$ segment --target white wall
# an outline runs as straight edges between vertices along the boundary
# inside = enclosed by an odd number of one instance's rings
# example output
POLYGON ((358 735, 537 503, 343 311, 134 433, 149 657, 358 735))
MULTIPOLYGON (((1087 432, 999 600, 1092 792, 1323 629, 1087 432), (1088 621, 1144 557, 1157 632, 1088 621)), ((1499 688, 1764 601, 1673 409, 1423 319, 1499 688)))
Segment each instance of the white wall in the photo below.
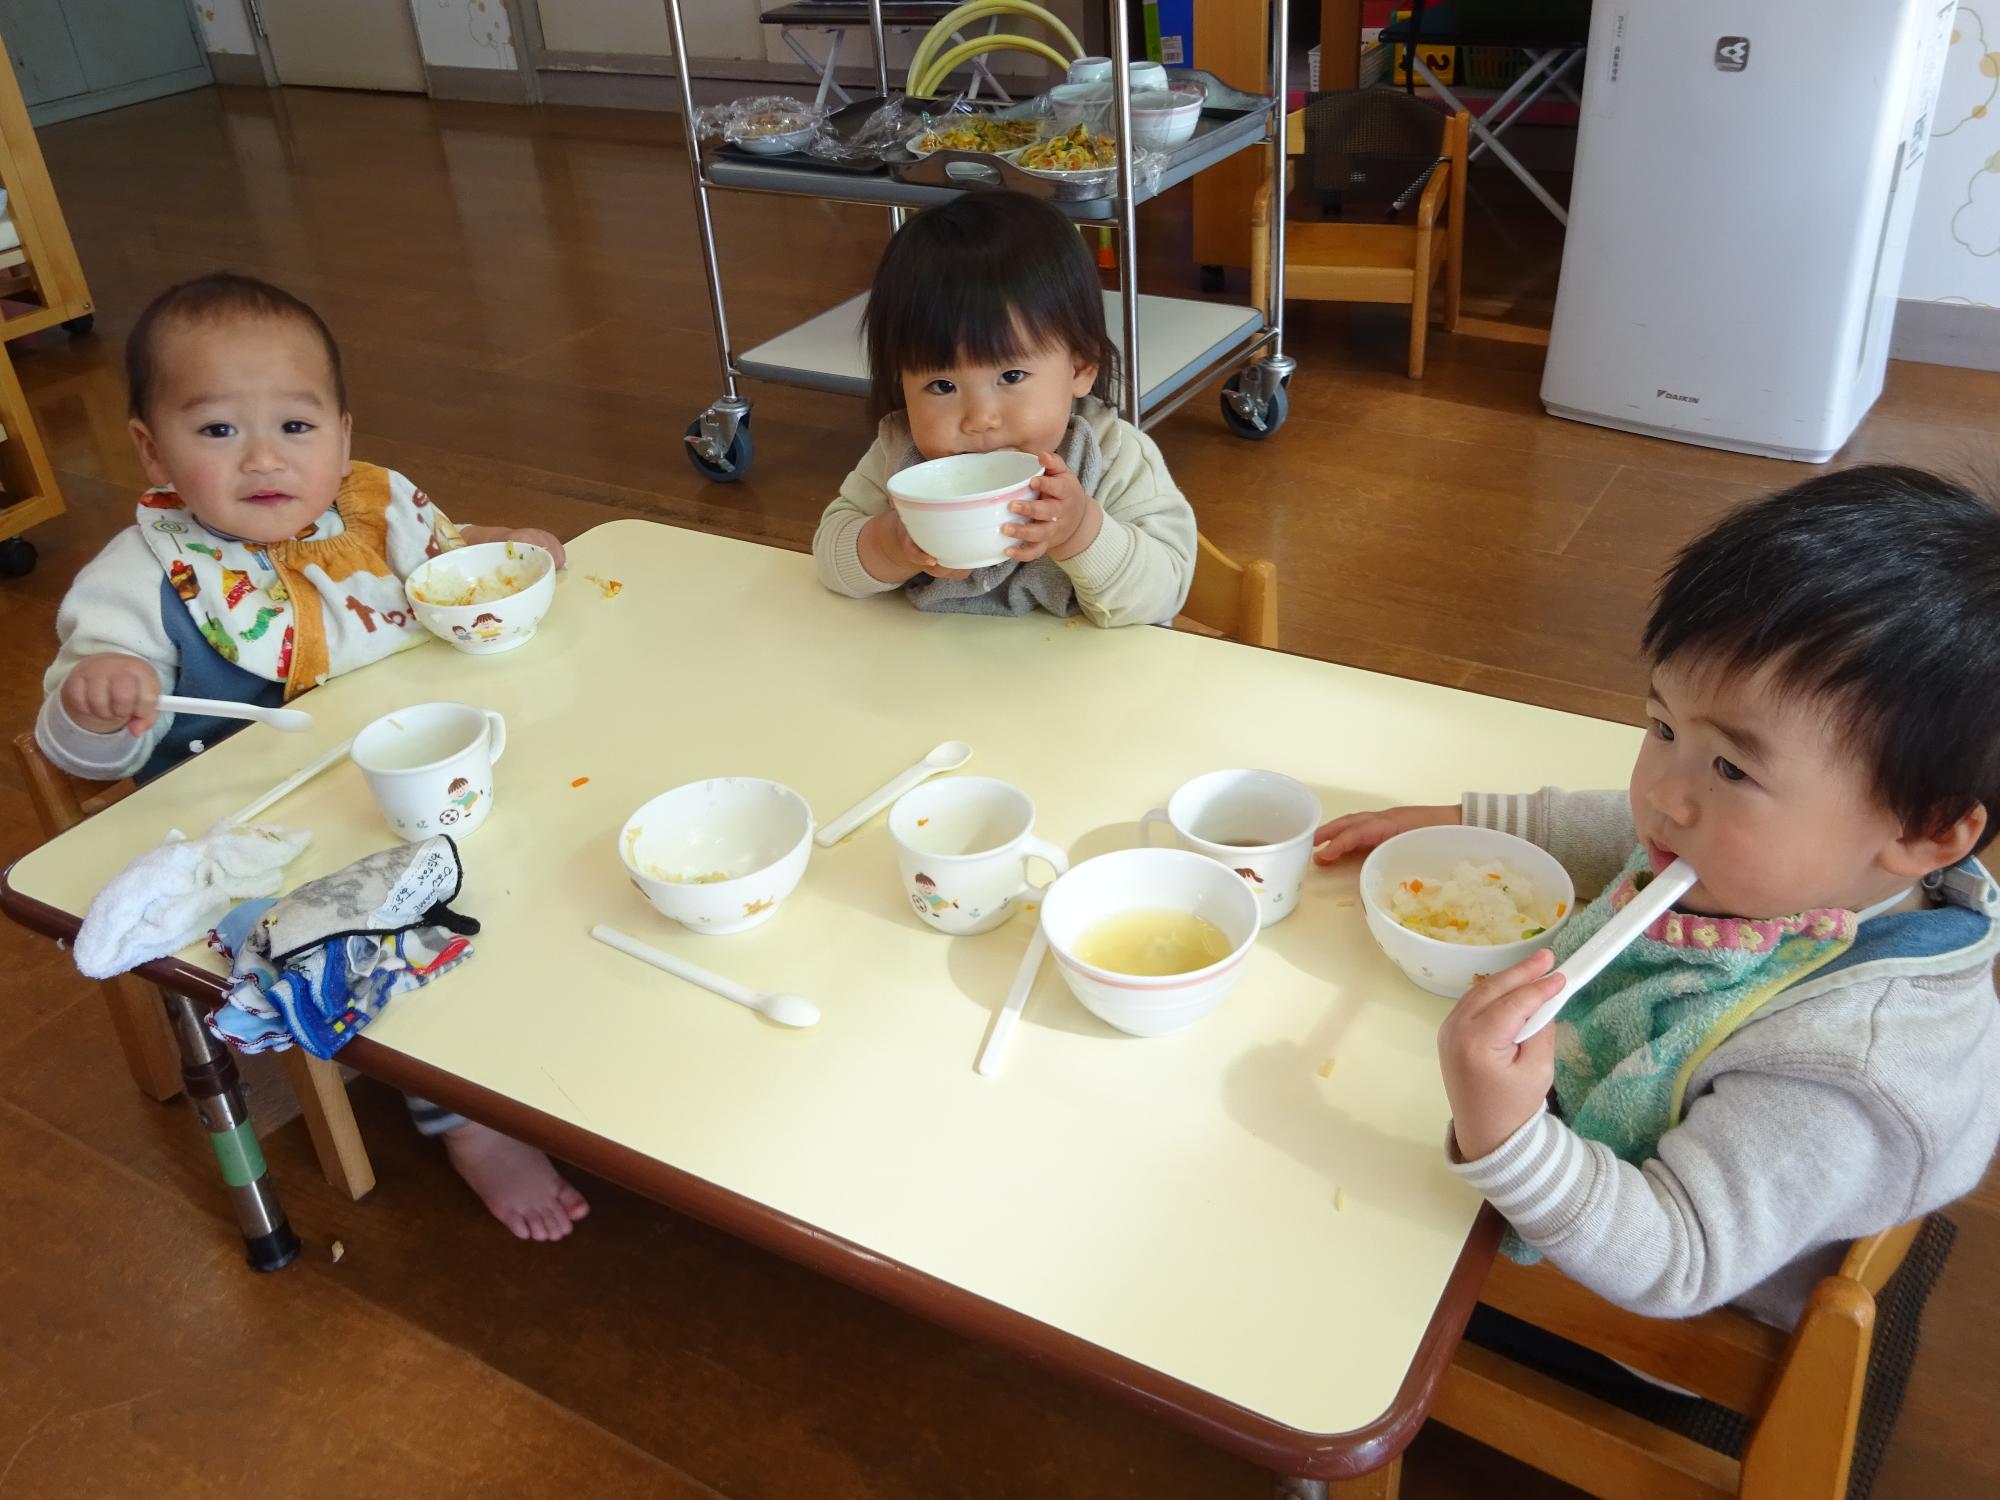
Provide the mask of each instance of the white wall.
POLYGON ((1903 299, 2000 307, 2000 0, 1961 0, 1924 166, 1901 291, 1903 299))
POLYGON ((505 0, 412 0, 424 62, 427 66, 516 70, 518 63, 505 0))
POLYGON ((239 55, 255 55, 256 51, 251 24, 242 0, 196 0, 195 9, 206 50, 212 53, 239 55))

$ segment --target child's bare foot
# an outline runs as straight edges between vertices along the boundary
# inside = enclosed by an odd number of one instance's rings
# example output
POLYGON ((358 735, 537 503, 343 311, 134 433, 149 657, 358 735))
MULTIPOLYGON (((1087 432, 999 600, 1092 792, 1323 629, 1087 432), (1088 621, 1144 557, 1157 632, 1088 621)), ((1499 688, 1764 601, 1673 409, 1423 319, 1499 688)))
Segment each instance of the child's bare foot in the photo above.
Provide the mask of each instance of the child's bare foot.
POLYGON ((575 1222, 586 1216, 590 1208, 581 1193, 558 1173, 547 1156, 538 1149, 470 1120, 442 1136, 454 1168, 481 1198, 491 1213, 518 1238, 553 1242, 570 1234, 575 1222))

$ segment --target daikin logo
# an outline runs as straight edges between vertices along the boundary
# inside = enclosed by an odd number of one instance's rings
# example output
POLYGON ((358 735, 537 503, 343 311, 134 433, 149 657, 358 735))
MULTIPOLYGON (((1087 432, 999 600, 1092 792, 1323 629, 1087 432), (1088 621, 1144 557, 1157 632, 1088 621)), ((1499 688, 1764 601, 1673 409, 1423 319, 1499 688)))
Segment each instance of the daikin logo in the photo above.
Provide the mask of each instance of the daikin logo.
POLYGON ((1700 397, 1673 392, 1660 387, 1656 391, 1656 398, 1669 400, 1691 404, 1700 404, 1700 397))
POLYGON ((1716 69, 1727 72, 1741 72, 1746 69, 1750 51, 1750 42, 1748 38, 1739 36, 1723 36, 1716 44, 1714 60, 1716 69))

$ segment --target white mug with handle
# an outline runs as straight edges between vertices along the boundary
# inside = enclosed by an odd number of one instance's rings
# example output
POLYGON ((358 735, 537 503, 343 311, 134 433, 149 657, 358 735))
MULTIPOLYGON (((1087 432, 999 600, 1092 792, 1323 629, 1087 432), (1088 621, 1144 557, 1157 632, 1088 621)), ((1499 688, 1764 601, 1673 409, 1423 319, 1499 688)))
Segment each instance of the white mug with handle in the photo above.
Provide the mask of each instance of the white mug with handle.
POLYGON ((1027 861, 1040 858, 1059 876, 1068 870, 1067 856, 1053 844, 1032 835, 1036 808, 1025 793, 1007 783, 987 777, 950 777, 921 786, 899 799, 890 811, 889 828, 897 848, 905 901, 925 927, 951 936, 983 933, 1004 924, 1026 901, 1042 891, 1027 880, 1027 861))
POLYGON ((417 841, 442 833, 459 840, 482 826, 494 802, 494 764, 501 759, 506 743, 505 721, 499 713, 458 703, 438 702, 399 709, 374 721, 354 737, 351 755, 390 827, 404 840, 417 841))
POLYGON ((1314 833, 1322 819, 1319 798, 1299 781, 1275 772, 1247 768, 1210 772, 1182 784, 1165 807, 1150 810, 1140 822, 1140 842, 1150 845, 1153 824, 1166 823, 1181 847, 1219 861, 1242 877, 1257 897, 1262 926, 1274 925, 1296 909, 1311 859, 1314 833))

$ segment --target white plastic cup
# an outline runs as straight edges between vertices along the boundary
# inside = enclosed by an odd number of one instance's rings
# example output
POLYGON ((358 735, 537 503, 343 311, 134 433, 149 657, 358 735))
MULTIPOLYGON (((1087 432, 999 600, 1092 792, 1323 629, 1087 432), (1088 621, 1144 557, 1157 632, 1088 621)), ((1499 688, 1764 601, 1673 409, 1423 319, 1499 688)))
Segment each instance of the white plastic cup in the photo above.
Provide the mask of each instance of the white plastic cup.
POLYGON ((440 702, 406 707, 380 717, 355 735, 351 755, 390 828, 406 841, 418 841, 442 833, 460 840, 483 825, 494 803, 494 764, 500 760, 506 745, 505 721, 499 713, 458 703, 440 702))
POLYGON ((986 777, 953 777, 923 785, 902 796, 891 809, 888 828, 896 844, 903 895, 918 920, 928 929, 949 935, 980 934, 1002 925, 1028 900, 1041 894, 1027 879, 1027 861, 1040 858, 1060 876, 1069 869, 1067 857, 1056 845, 1034 836, 1035 805, 1023 791, 1007 783, 986 777))
POLYGON ((1152 809, 1141 821, 1141 840, 1148 843, 1154 823, 1167 823, 1181 847, 1224 864, 1242 878, 1256 896, 1263 926, 1276 924, 1296 909, 1311 860, 1313 836, 1321 820, 1320 802, 1312 791, 1294 779, 1275 772, 1243 769, 1211 772, 1182 784, 1165 807, 1152 809))

